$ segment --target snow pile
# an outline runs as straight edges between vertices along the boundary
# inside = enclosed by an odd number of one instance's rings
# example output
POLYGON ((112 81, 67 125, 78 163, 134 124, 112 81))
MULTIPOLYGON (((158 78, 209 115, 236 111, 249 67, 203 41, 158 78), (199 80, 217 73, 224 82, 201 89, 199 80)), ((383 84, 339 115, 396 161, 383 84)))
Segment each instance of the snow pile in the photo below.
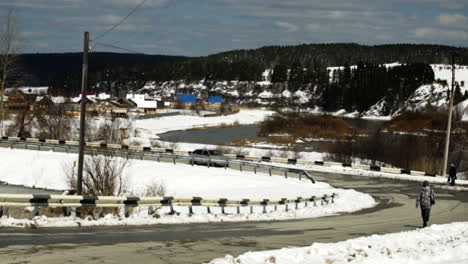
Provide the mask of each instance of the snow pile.
POLYGON ((248 252, 236 258, 230 256, 220 259, 211 260, 210 264, 291 264, 295 263, 308 264, 334 264, 349 263, 372 264, 378 263, 385 264, 398 264, 402 263, 415 264, 463 264, 468 263, 468 222, 442 225, 433 225, 428 228, 412 231, 381 235, 375 235, 357 238, 335 243, 315 243, 308 247, 298 248, 285 248, 277 250, 258 252, 248 252))

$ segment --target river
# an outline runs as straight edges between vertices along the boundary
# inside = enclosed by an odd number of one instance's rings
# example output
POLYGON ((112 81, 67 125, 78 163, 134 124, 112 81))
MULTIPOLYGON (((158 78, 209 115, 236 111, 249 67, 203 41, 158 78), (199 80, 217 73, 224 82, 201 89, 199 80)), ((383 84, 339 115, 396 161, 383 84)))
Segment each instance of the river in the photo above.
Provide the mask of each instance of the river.
MULTIPOLYGON (((202 144, 221 145, 225 145, 234 140, 235 139, 263 139, 256 134, 259 130, 259 126, 255 125, 248 125, 246 126, 219 128, 196 129, 173 131, 161 134, 158 135, 162 141, 171 142, 181 142, 202 144)), ((371 132, 378 130, 382 125, 384 121, 378 120, 354 119, 344 119, 353 126, 359 129, 371 132)), ((316 142, 310 142, 303 144, 298 144, 299 150, 304 151, 320 151, 324 148, 327 148, 332 143, 328 141, 318 141, 316 142)))

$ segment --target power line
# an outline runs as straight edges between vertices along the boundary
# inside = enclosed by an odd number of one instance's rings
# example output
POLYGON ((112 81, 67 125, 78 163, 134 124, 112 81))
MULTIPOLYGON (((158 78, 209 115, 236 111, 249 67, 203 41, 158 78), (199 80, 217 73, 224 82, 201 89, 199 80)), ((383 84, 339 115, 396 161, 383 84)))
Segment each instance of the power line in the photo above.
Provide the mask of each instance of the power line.
POLYGON ((142 6, 147 0, 144 0, 139 4, 129 13, 123 19, 101 34, 97 36, 97 37, 92 40, 95 41, 103 37, 107 34, 109 33, 119 26, 134 13, 136 12, 138 8, 142 6))
POLYGON ((110 44, 103 43, 99 42, 94 42, 93 48, 93 50, 95 46, 102 46, 112 48, 114 49, 126 51, 131 53, 140 54, 146 54, 144 53, 132 50, 125 48, 124 48, 110 44))

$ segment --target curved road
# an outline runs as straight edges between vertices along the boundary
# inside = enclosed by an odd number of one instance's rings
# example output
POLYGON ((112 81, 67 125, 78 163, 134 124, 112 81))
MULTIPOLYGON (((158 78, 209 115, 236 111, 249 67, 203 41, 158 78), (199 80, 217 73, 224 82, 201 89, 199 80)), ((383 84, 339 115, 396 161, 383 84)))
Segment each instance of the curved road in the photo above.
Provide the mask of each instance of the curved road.
MULTIPOLYGON (((355 213, 320 218, 275 222, 254 222, 175 225, 163 225, 136 227, 59 228, 30 230, 0 228, 0 263, 159 263, 201 263, 229 254, 236 256, 247 251, 276 249, 291 246, 306 246, 316 242, 333 242, 361 236, 417 229, 421 224, 419 209, 415 209, 415 195, 419 187, 419 183, 361 177, 311 172, 317 180, 326 181, 337 187, 350 188, 371 194, 380 202, 378 206, 355 213)), ((436 188, 436 204, 432 211, 430 224, 440 224, 458 221, 468 221, 468 196, 466 192, 453 192, 436 188)))

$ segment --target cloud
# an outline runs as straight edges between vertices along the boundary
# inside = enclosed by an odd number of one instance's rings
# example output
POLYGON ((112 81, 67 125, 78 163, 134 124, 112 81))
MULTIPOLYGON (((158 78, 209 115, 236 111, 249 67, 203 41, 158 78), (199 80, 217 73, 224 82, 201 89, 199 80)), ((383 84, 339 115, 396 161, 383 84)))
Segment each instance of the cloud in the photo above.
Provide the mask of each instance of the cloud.
POLYGON ((104 15, 99 18, 100 21, 105 24, 115 24, 121 21, 122 19, 122 17, 115 15, 110 14, 108 15, 104 15))
POLYGON ((431 41, 438 40, 452 41, 455 40, 468 40, 468 32, 461 30, 452 30, 433 28, 418 28, 414 30, 414 34, 417 38, 431 41))
POLYGON ((320 24, 319 24, 313 23, 315 24, 307 24, 306 28, 307 28, 308 31, 313 32, 319 32, 321 28, 320 24))
POLYGON ((468 23, 468 17, 460 14, 440 14, 436 19, 436 23, 443 26, 460 27, 466 27, 468 23))
POLYGON ((299 27, 298 26, 287 22, 278 21, 274 23, 277 25, 275 26, 277 26, 283 30, 283 31, 290 32, 294 32, 298 31, 299 27))

